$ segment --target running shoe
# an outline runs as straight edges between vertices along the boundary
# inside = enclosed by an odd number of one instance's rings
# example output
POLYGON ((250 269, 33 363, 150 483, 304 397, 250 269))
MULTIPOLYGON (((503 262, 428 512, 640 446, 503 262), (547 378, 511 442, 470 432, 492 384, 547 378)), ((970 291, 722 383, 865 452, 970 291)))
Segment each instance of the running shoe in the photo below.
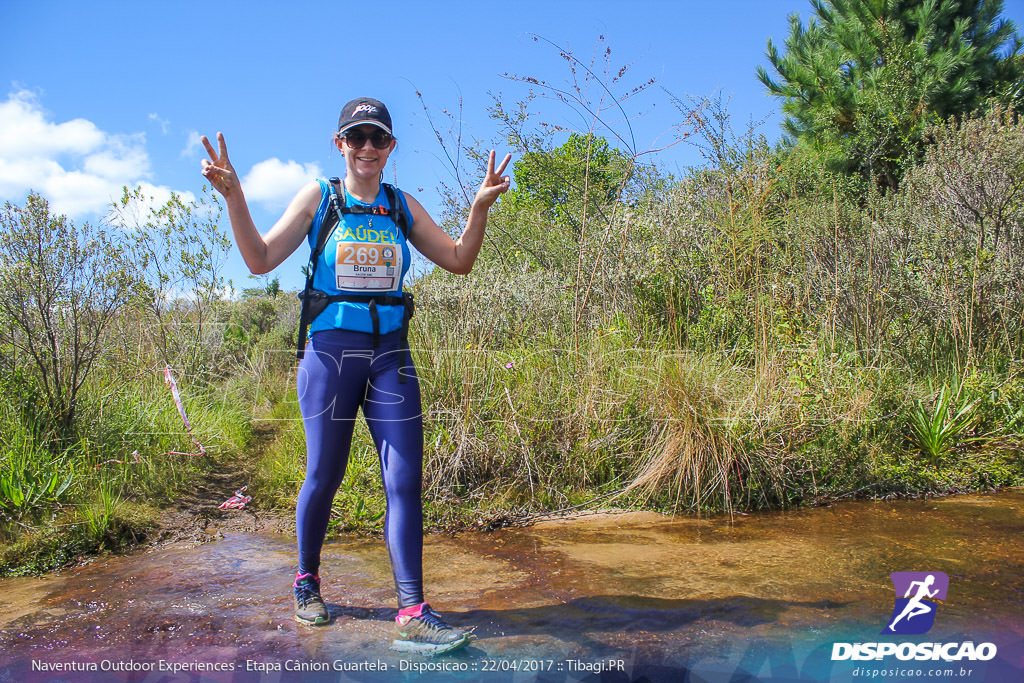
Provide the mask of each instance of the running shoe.
POLYGON ((318 575, 313 575, 309 573, 301 574, 297 572, 295 581, 293 585, 295 600, 295 613, 294 617, 297 622, 308 625, 318 626, 328 624, 330 620, 330 615, 320 595, 320 580, 318 575))
POLYGON ((426 602, 421 604, 401 609, 396 619, 396 628, 392 648, 396 650, 432 656, 448 653, 464 647, 476 637, 471 631, 450 627, 426 602))

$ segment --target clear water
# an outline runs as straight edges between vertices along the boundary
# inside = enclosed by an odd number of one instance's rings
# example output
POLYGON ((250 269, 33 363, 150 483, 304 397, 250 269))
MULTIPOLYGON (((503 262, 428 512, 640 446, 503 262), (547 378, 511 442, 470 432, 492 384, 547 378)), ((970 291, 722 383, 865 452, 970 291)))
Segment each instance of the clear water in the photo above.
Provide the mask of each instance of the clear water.
MULTIPOLYGON (((478 638, 466 651, 433 661, 389 650, 394 611, 390 573, 382 541, 351 538, 326 544, 322 561, 323 592, 334 618, 327 628, 303 627, 292 620, 291 586, 295 539, 284 535, 227 533, 221 539, 193 547, 166 547, 133 555, 107 558, 51 577, 0 581, 0 681, 152 681, 431 680, 572 681, 581 680, 722 681, 859 680, 855 666, 894 668, 904 662, 831 662, 832 643, 878 641, 894 606, 889 574, 895 571, 942 571, 950 576, 949 594, 928 634, 901 637, 912 642, 995 642, 1000 654, 989 663, 909 663, 913 667, 956 669, 956 676, 928 680, 963 680, 958 669, 972 667, 968 681, 1024 681, 1024 490, 923 501, 843 504, 833 507, 716 519, 672 518, 646 513, 589 516, 494 532, 427 537, 424 555, 428 600, 456 626, 475 625, 478 638), (113 671, 40 671, 40 663, 87 662, 158 667, 160 662, 235 665, 233 672, 113 671), (387 666, 387 672, 345 670, 346 665, 387 666), (412 665, 428 665, 468 671, 421 672, 412 665), (322 672, 287 672, 286 667, 333 667, 322 672)), ((915 676, 889 675, 885 680, 922 680, 915 676)))

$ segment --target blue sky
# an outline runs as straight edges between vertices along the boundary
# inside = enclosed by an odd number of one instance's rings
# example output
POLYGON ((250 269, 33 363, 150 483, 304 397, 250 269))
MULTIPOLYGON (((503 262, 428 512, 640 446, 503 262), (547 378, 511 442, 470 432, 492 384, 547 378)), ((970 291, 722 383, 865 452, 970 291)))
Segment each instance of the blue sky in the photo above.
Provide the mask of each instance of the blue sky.
MULTIPOLYGON (((353 97, 368 94, 384 101, 391 110, 399 143, 389 175, 439 217, 438 183, 451 177, 415 92, 419 89, 437 120, 463 100, 463 133, 471 139, 500 143, 498 125, 486 116, 493 91, 510 103, 526 96, 528 85, 501 76, 508 72, 564 85, 571 74, 556 50, 533 35, 568 48, 587 61, 604 35, 612 69, 632 64, 622 82, 627 89, 653 77, 657 84, 625 105, 640 148, 663 145, 681 117, 667 95, 706 97, 718 92, 731 97, 729 109, 738 127, 750 120, 767 119, 762 130, 771 138, 778 136, 778 107, 754 76, 769 37, 782 44, 790 13, 810 16, 809 0, 721 0, 715 3, 638 0, 631 2, 524 1, 507 3, 429 2, 344 3, 304 2, 65 2, 5 0, 0 6, 0 132, 0 200, 22 202, 30 187, 48 197, 56 209, 78 220, 96 220, 123 185, 139 185, 161 200, 172 190, 192 197, 201 193, 199 135, 223 131, 259 228, 268 229, 296 189, 315 175, 343 175, 343 165, 330 140, 341 105, 353 97)), ((583 125, 565 105, 542 101, 535 106, 543 120, 575 129, 583 125)), ((684 143, 656 155, 672 171, 700 161, 695 151, 684 143)), ((305 255, 296 254, 276 271, 284 288, 299 288, 305 255)), ((237 287, 254 286, 234 248, 226 272, 237 287)), ((1006 0, 1004 16, 1024 25, 1024 0, 1006 0)))

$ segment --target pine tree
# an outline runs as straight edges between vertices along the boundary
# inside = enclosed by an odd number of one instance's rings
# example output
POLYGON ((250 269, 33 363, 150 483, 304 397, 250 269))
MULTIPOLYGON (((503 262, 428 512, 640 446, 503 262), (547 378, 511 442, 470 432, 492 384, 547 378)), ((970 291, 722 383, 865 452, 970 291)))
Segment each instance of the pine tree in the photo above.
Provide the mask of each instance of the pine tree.
POLYGON ((784 129, 792 143, 812 145, 834 168, 861 173, 883 187, 896 187, 905 161, 915 158, 922 148, 921 133, 926 123, 972 112, 993 96, 1011 103, 1021 97, 1022 44, 1011 21, 1000 19, 1002 0, 812 0, 814 15, 805 28, 797 14, 790 16, 791 32, 785 42, 785 55, 769 39, 767 56, 778 75, 778 81, 759 66, 758 75, 771 94, 783 99, 784 129))

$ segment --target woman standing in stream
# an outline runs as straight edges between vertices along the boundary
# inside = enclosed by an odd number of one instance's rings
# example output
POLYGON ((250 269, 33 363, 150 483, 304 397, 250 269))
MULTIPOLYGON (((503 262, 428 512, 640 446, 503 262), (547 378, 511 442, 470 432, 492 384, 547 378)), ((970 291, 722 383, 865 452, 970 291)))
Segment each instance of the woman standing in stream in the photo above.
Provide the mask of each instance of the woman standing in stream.
POLYGON ((372 98, 357 98, 343 107, 334 140, 345 161, 345 179, 318 179, 303 186, 271 229, 262 236, 253 223, 237 174, 229 161, 224 135, 217 133, 218 149, 204 136, 202 140, 210 158, 202 161, 202 173, 225 199, 235 241, 250 271, 259 275, 274 270, 306 240, 312 252, 304 298, 302 327, 311 322, 309 343, 300 346, 297 385, 307 444, 306 474, 296 505, 298 567, 294 583, 295 620, 313 626, 329 624, 330 615, 320 593, 320 555, 334 497, 345 472, 357 410, 361 406, 379 456, 387 505, 384 533, 398 598, 394 648, 436 655, 463 647, 473 638, 469 630, 451 627, 424 601, 422 571, 422 475, 423 441, 419 386, 407 342, 407 329, 413 310, 411 295, 403 292, 402 282, 410 263, 409 244, 440 267, 458 274, 470 273, 482 244, 489 207, 511 186, 509 176, 501 176, 511 158, 508 154, 497 168, 493 149, 460 238, 452 240, 413 197, 381 182, 388 159, 396 144, 390 115, 384 104, 372 98))

